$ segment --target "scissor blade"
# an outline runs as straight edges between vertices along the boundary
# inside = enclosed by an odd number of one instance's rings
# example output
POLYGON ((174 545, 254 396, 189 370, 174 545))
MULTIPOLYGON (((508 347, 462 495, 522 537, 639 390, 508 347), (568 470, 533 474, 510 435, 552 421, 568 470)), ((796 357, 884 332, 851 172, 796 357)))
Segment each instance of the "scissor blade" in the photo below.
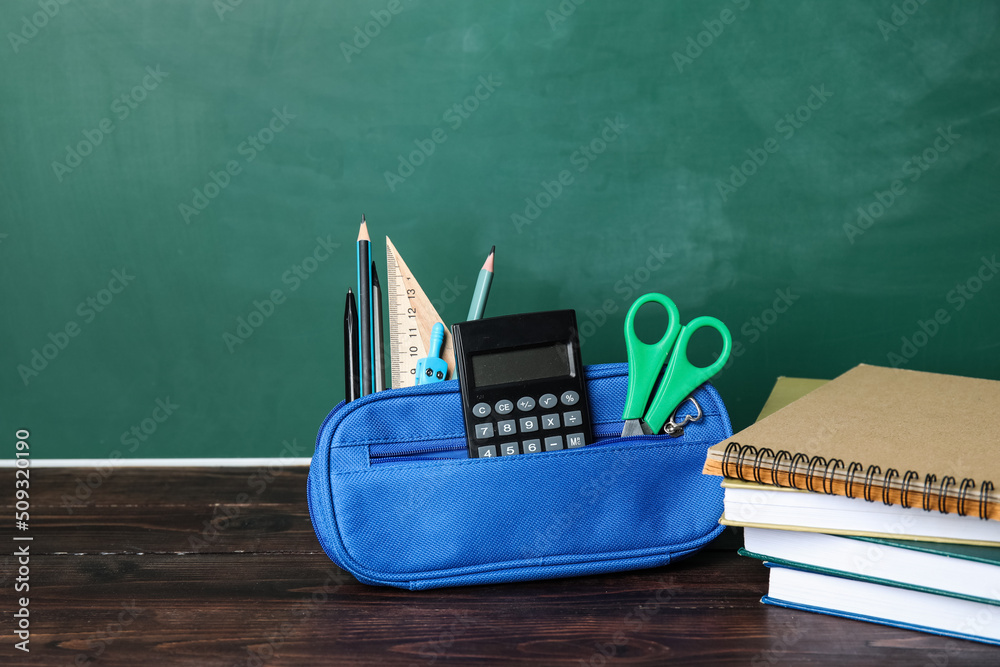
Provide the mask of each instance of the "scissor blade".
POLYGON ((621 437, 637 436, 642 435, 651 435, 652 432, 649 426, 641 419, 637 418, 625 420, 621 437))

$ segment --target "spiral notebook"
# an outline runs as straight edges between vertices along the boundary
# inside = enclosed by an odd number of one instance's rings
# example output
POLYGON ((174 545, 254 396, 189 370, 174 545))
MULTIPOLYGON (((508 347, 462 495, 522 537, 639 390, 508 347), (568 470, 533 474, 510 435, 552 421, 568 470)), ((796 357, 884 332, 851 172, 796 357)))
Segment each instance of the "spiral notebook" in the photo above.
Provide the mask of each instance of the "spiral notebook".
POLYGON ((924 372, 860 365, 709 449, 703 472, 741 480, 853 497, 892 504, 1000 520, 1000 499, 993 482, 1000 482, 1000 382, 924 372))

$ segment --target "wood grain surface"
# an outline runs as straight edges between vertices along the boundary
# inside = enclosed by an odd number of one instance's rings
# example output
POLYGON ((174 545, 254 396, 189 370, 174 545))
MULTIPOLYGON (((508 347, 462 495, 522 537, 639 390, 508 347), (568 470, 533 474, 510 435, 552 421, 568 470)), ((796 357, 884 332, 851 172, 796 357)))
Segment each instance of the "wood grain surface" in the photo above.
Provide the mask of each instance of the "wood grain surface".
MULTIPOLYGON (((740 536, 727 532, 707 550, 674 566, 643 571, 547 581, 414 592, 363 585, 334 565, 319 547, 309 521, 305 495, 306 469, 114 469, 32 469, 31 474, 31 517, 29 531, 15 531, 11 518, 0 529, 0 539, 12 546, 14 535, 30 535, 30 654, 14 649, 13 618, 17 564, 10 546, 0 555, 4 646, 0 646, 0 665, 416 665, 504 664, 509 665, 653 665, 667 662, 703 665, 941 665, 1000 664, 1000 649, 986 645, 762 605, 768 575, 759 562, 735 555, 740 536)), ((8 518, 13 516, 13 471, 5 468, 0 475, 8 518)))

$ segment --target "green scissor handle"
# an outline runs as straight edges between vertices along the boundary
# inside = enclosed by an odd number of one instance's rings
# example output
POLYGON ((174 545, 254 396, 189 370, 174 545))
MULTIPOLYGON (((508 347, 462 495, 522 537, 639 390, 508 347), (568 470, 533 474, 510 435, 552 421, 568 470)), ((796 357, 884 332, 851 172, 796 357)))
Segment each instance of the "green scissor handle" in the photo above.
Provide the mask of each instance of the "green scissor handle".
POLYGON ((644 420, 654 434, 660 433, 666 421, 681 402, 699 386, 717 373, 726 363, 730 355, 732 344, 731 334, 725 324, 716 318, 702 315, 682 327, 669 363, 650 407, 644 420), (719 332, 723 341, 723 348, 715 361, 704 367, 697 367, 690 363, 687 354, 688 342, 695 331, 705 327, 712 328, 719 332))
POLYGON ((626 316, 624 326, 627 355, 629 363, 627 393, 623 416, 623 420, 642 418, 654 384, 681 329, 678 310, 673 301, 664 295, 657 293, 648 293, 638 298, 631 306, 626 316), (663 306, 669 315, 667 328, 660 340, 652 345, 642 342, 635 334, 634 319, 641 306, 650 302, 656 302, 663 306))

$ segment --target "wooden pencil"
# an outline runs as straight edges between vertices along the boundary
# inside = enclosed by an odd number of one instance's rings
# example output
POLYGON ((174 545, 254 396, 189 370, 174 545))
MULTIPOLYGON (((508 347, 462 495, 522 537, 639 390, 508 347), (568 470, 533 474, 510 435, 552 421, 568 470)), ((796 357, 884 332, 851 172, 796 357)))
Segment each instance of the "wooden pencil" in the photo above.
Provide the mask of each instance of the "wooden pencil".
POLYGON ((360 347, 361 395, 364 396, 373 393, 373 373, 372 360, 373 352, 370 265, 371 267, 370 240, 364 215, 363 214, 357 242, 358 290, 358 300, 360 347))

